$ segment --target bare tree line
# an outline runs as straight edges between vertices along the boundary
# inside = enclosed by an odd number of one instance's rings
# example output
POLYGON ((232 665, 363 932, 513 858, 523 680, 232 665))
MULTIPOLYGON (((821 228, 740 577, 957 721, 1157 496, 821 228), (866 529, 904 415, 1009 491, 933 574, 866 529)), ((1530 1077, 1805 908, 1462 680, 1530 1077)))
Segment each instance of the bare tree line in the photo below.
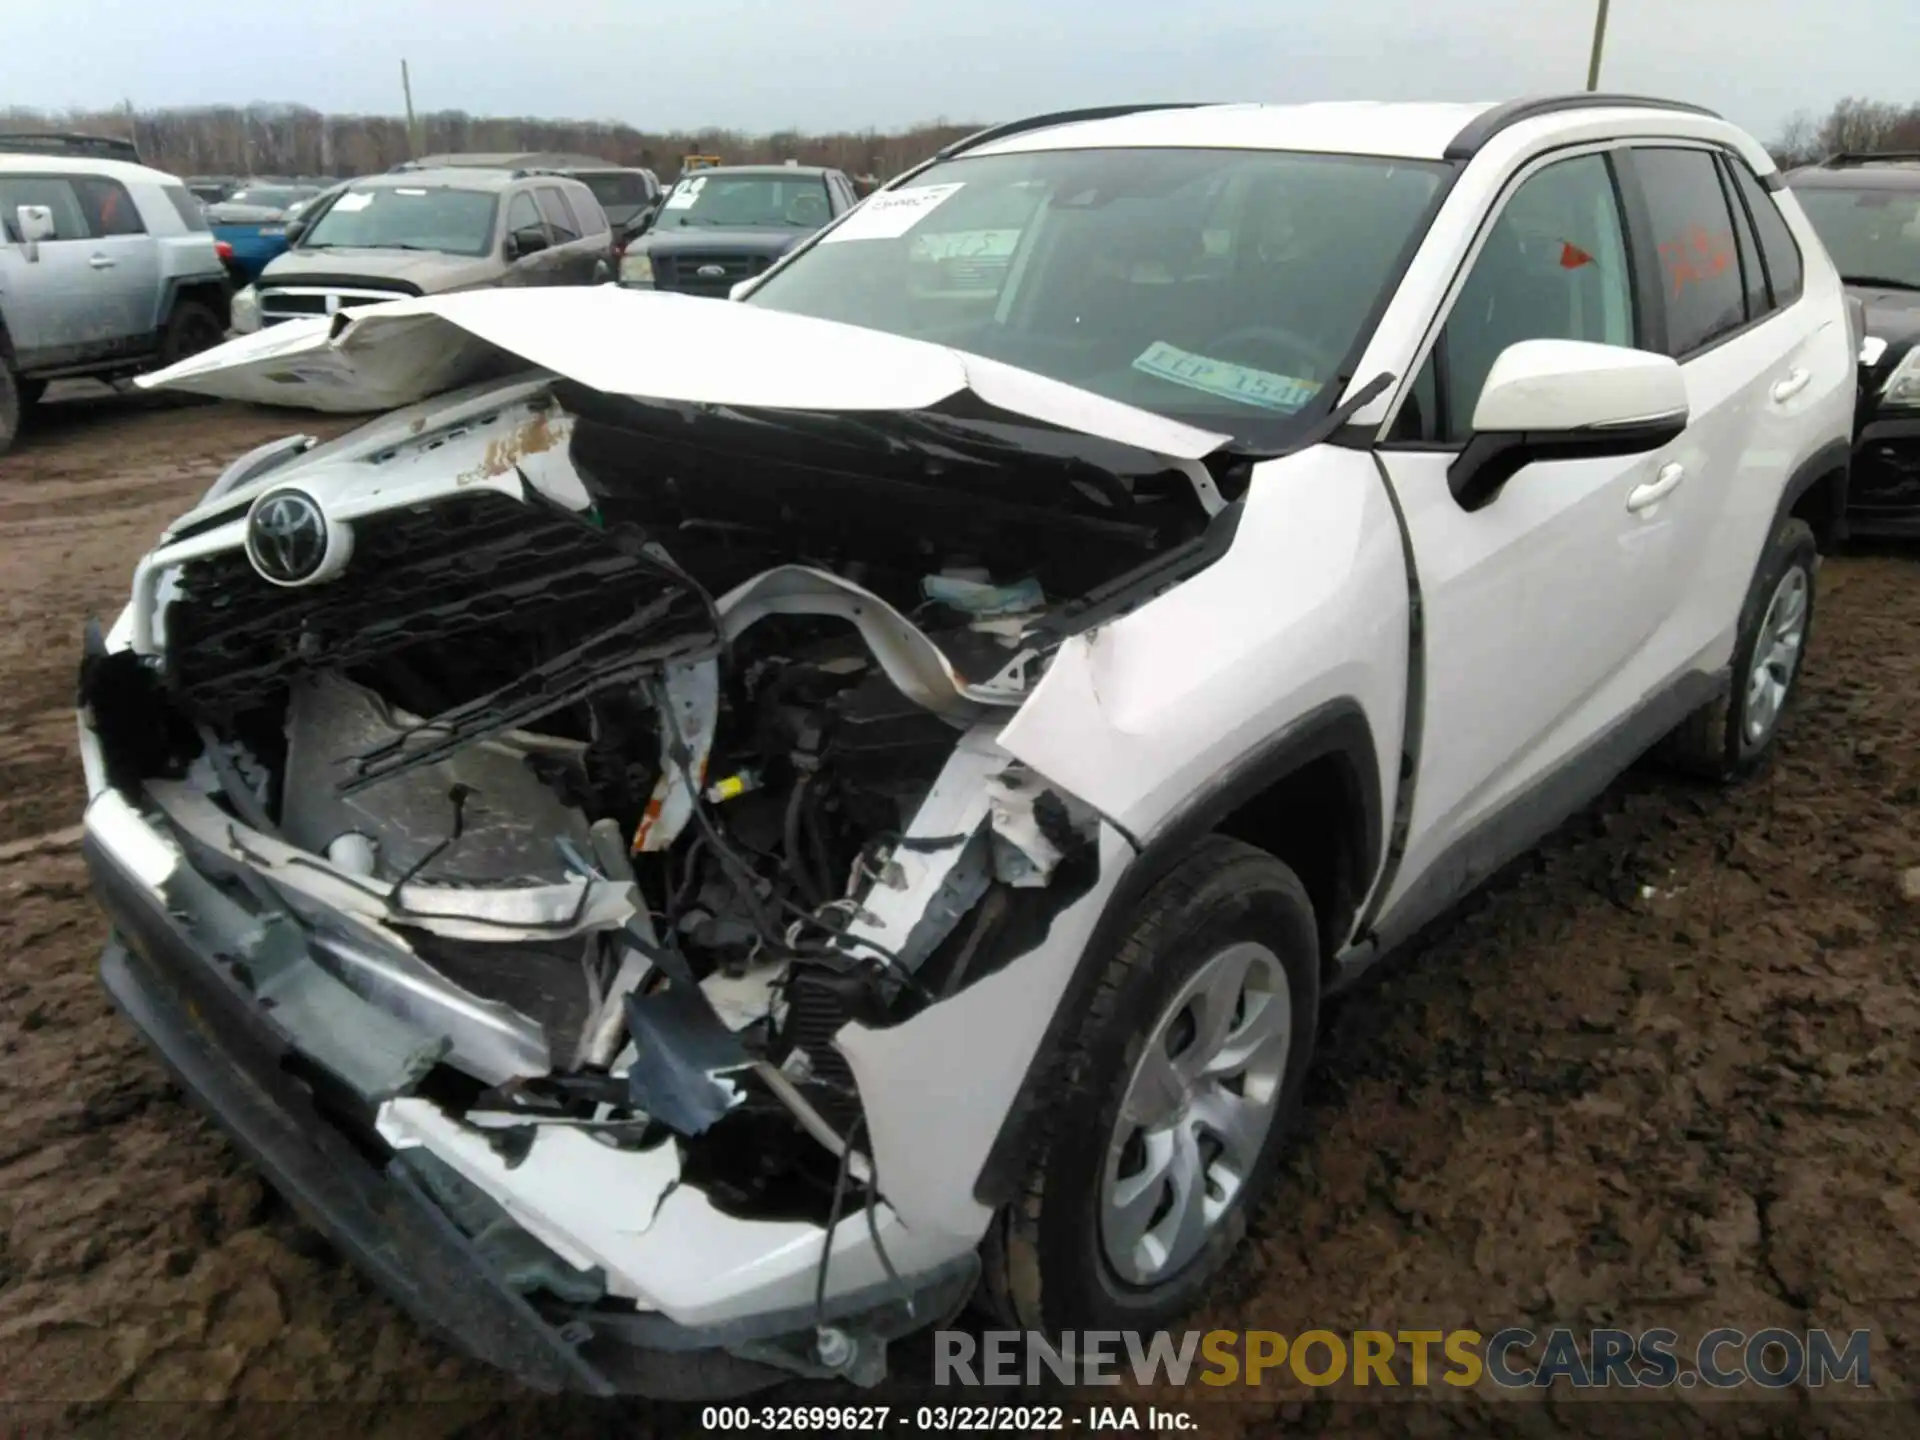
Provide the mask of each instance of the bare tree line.
POLYGON ((257 104, 140 110, 132 108, 51 112, 17 108, 0 109, 0 131, 73 131, 133 138, 150 165, 175 174, 349 176, 383 171, 417 153, 553 151, 592 154, 617 164, 645 166, 671 178, 684 155, 717 155, 734 163, 797 161, 887 178, 980 126, 936 121, 891 134, 875 130, 810 135, 791 130, 758 136, 719 128, 682 132, 646 132, 618 123, 477 117, 455 110, 417 116, 417 146, 410 143, 406 121, 398 116, 332 115, 297 105, 257 104))
MULTIPOLYGON (((979 126, 936 121, 893 132, 873 130, 812 135, 792 130, 759 135, 718 128, 652 133, 622 124, 513 117, 477 117, 455 110, 419 115, 413 144, 402 116, 330 115, 298 105, 256 104, 144 110, 133 109, 49 112, 16 108, 0 109, 0 130, 71 130, 132 137, 151 165, 178 174, 346 176, 383 171, 416 153, 543 150, 595 154, 617 164, 644 166, 671 177, 686 154, 718 155, 731 162, 776 162, 790 159, 886 178, 979 126)), ((1821 118, 1806 110, 1792 116, 1768 147, 1782 166, 1803 164, 1837 152, 1920 150, 1920 104, 1847 97, 1821 118)))

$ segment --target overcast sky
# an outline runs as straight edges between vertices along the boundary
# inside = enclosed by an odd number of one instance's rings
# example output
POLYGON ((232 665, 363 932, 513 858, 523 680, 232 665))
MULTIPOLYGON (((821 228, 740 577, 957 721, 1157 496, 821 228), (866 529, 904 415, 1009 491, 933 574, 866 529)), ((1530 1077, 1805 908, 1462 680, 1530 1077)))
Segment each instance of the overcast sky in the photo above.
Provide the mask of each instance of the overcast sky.
MULTIPOLYGON (((419 109, 625 121, 641 128, 888 129, 925 119, 990 120, 1069 106, 1130 100, 1485 99, 1583 87, 1595 0, 1182 0, 973 0, 935 5, 885 0, 363 0, 0 0, 0 102, 47 108, 289 101, 337 112, 400 112, 399 59, 409 60, 419 109)), ((1613 0, 1602 86, 1704 102, 1767 139, 1795 109, 1823 111, 1842 95, 1920 101, 1920 0, 1613 0)))

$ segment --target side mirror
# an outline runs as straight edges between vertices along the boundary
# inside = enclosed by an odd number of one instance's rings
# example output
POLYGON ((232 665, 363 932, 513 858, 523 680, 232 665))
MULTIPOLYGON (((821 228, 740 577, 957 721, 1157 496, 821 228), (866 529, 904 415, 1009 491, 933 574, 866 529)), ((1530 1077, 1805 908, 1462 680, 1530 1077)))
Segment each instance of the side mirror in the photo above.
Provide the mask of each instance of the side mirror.
POLYGON ((291 247, 297 244, 307 228, 305 220, 289 218, 284 225, 284 236, 287 246, 291 247))
POLYGON ((1465 510, 1476 510, 1489 503, 1521 468, 1540 461, 1636 456, 1657 450, 1682 435, 1690 418, 1685 379, 1676 360, 1631 348, 1576 341, 1528 340, 1510 346, 1495 360, 1474 410, 1473 435, 1447 471, 1450 491, 1465 510))
POLYGON ((50 207, 39 205, 21 205, 16 208, 16 223, 25 251, 25 258, 30 262, 38 260, 38 242, 55 238, 56 231, 50 207))
POLYGON ((548 239, 543 229, 529 226, 512 232, 506 241, 506 255, 509 260, 518 260, 548 248, 548 239))

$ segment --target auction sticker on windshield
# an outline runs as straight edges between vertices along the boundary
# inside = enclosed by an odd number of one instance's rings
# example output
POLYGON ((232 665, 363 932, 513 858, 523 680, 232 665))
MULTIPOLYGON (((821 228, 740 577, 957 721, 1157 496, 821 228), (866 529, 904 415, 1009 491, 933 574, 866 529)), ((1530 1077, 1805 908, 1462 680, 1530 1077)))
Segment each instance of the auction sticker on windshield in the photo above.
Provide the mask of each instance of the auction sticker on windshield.
POLYGON ((698 199, 706 184, 706 177, 698 177, 676 187, 665 202, 664 209, 675 210, 691 208, 698 199))
POLYGON ((821 243, 855 240, 898 238, 904 235, 936 208, 964 187, 962 181, 876 193, 851 212, 842 223, 822 236, 821 243))
POLYGON ((1132 369, 1184 386, 1251 405, 1291 412, 1298 410, 1323 388, 1320 383, 1268 372, 1191 353, 1164 342, 1156 342, 1132 363, 1132 369))
POLYGON ((367 192, 349 192, 339 197, 333 208, 341 213, 350 213, 366 209, 371 205, 373 198, 372 194, 367 192))

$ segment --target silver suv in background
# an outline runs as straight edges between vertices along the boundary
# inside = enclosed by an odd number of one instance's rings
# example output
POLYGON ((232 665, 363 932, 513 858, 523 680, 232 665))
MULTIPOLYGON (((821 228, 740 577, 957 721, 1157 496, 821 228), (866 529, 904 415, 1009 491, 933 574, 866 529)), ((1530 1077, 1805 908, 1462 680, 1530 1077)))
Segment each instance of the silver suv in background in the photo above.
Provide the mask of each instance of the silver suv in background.
POLYGON ((267 265, 257 282, 235 295, 232 326, 244 334, 275 323, 398 299, 485 287, 596 284, 612 278, 611 226, 591 190, 580 181, 548 173, 466 167, 396 171, 355 180, 316 202, 288 225, 289 249, 267 265))
POLYGON ((10 448, 25 413, 53 379, 84 377, 113 381, 175 362, 219 342, 228 322, 229 284, 200 204, 177 178, 122 158, 125 143, 83 136, 0 138, 0 455, 10 448))

